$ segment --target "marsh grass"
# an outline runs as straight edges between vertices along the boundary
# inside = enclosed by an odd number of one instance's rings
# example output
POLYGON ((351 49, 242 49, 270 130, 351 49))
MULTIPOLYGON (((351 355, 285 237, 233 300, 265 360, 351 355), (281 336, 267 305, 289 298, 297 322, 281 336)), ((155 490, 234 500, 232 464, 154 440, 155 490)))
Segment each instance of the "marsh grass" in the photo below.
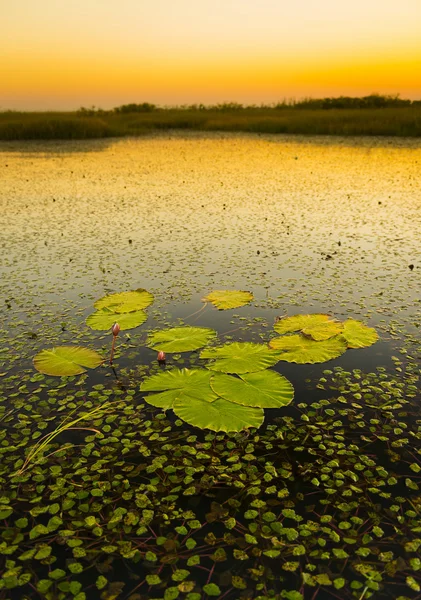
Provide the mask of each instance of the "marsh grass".
POLYGON ((409 106, 378 108, 333 108, 328 110, 320 108, 300 108, 291 106, 273 107, 227 107, 225 111, 215 107, 204 109, 200 107, 157 108, 153 110, 128 112, 94 110, 69 113, 28 113, 6 112, 0 113, 0 140, 56 139, 83 139, 119 136, 136 136, 159 130, 233 131, 259 133, 358 136, 358 135, 421 137, 421 106, 415 104, 409 106))
POLYGON ((57 436, 66 431, 75 430, 80 430, 89 431, 97 434, 101 434, 97 429, 90 427, 75 427, 80 422, 86 420, 88 421, 99 416, 103 410, 107 409, 112 403, 108 402, 86 413, 85 412, 80 416, 72 420, 68 420, 72 415, 74 411, 70 413, 63 423, 59 425, 51 432, 42 437, 29 451, 23 464, 17 472, 11 475, 12 477, 21 475, 32 465, 37 463, 41 460, 50 456, 62 450, 62 446, 45 456, 44 453, 57 436))

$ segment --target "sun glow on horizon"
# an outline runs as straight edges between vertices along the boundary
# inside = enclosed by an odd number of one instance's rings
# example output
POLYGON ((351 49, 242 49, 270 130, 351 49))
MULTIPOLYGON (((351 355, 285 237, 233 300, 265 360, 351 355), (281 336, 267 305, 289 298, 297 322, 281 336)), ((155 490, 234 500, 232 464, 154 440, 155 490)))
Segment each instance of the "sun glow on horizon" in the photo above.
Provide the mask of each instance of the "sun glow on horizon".
POLYGON ((187 0, 172 3, 168 0, 155 0, 153 5, 145 5, 137 0, 75 0, 70 5, 60 6, 53 0, 40 0, 36 4, 26 0, 16 0, 5 11, 0 26, 0 109, 72 109, 91 104, 106 108, 129 102, 147 101, 165 105, 201 102, 206 103, 233 101, 246 103, 275 102, 286 98, 310 96, 366 95, 375 92, 421 99, 421 40, 419 34, 421 23, 421 3, 417 0, 354 0, 352 7, 330 0, 303 0, 299 5, 290 6, 282 0, 203 0, 199 3, 187 0))

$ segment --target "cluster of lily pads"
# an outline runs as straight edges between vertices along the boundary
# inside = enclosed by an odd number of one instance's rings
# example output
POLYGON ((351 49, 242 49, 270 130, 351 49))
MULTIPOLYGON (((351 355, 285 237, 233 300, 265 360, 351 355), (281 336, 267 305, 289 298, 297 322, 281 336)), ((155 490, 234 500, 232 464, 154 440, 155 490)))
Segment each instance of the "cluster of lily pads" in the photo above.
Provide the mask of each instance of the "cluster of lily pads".
MULTIPOLYGON (((176 416, 193 426, 214 431, 240 431, 246 428, 260 428, 264 419, 264 409, 284 407, 292 401, 294 394, 293 386, 285 377, 270 368, 282 361, 301 363, 319 363, 338 357, 348 349, 372 345, 378 338, 376 330, 350 318, 342 323, 324 314, 308 314, 282 318, 275 323, 274 329, 280 336, 270 340, 269 345, 249 342, 232 342, 217 346, 211 346, 217 339, 217 332, 210 328, 185 326, 169 328, 150 334, 145 345, 160 352, 171 353, 193 352, 201 349, 200 358, 207 360, 203 368, 166 370, 145 378, 140 386, 141 393, 150 392, 143 397, 147 403, 164 410, 172 409, 176 416)), ((87 324, 94 329, 107 330, 118 320, 121 329, 131 329, 147 318, 144 309, 153 302, 153 295, 142 288, 132 291, 108 295, 95 302, 96 311, 87 318, 87 324)), ((34 359, 34 366, 38 371, 51 375, 74 375, 98 366, 104 361, 96 351, 80 347, 62 346, 40 352, 34 359)), ((222 311, 244 305, 253 299, 251 292, 231 290, 218 290, 211 293, 203 299, 222 311)))

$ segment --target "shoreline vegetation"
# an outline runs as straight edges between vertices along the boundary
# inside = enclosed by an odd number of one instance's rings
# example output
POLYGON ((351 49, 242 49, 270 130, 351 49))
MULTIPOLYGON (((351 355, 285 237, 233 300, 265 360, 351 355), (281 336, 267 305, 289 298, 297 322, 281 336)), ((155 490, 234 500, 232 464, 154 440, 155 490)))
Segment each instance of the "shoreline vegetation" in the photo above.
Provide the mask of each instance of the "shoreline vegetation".
POLYGON ((199 104, 168 107, 162 107, 148 103, 122 105, 110 110, 104 110, 96 107, 84 108, 72 112, 21 112, 9 110, 0 113, 0 140, 86 139, 112 137, 139 136, 160 130, 224 131, 275 134, 295 134, 349 136, 382 136, 421 137, 421 100, 414 101, 402 99, 397 96, 373 95, 359 98, 347 97, 302 100, 298 102, 292 101, 270 105, 248 106, 232 102, 214 105, 199 104))

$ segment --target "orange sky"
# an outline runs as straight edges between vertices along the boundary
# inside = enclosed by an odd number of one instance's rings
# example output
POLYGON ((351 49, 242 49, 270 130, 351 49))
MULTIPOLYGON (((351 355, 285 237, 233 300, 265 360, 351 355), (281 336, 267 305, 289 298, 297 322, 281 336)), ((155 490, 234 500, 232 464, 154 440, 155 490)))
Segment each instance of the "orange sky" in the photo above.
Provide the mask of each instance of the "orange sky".
POLYGON ((108 108, 124 103, 149 101, 160 104, 207 103, 234 101, 247 103, 274 102, 286 98, 317 97, 329 95, 399 94, 403 97, 421 98, 421 0, 294 0, 96 0, 14 0, 2 3, 0 26, 0 109, 70 109, 93 105, 108 108))

